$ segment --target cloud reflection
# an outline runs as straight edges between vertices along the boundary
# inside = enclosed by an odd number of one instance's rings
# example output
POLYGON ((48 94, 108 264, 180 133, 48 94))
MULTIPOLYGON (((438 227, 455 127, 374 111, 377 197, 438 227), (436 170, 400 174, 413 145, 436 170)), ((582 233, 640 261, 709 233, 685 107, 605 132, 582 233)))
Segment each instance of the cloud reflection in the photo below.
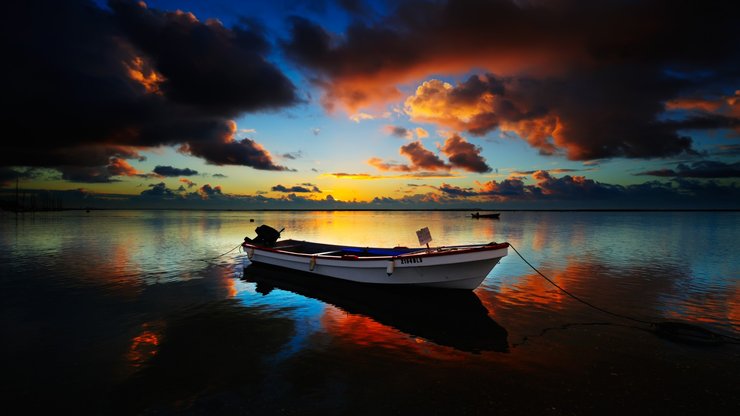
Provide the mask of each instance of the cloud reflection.
MULTIPOLYGON (((442 291, 434 290, 378 287, 370 285, 361 285, 335 280, 328 281, 306 280, 306 276, 298 272, 276 269, 252 264, 244 270, 244 279, 256 283, 260 292, 268 294, 272 287, 289 291, 333 305, 339 309, 329 309, 321 318, 327 332, 353 344, 368 345, 385 348, 417 351, 425 342, 418 342, 419 337, 443 347, 451 347, 456 350, 475 353, 485 351, 507 352, 507 331, 489 317, 488 311, 474 293, 465 291, 442 291)), ((443 352, 424 344, 425 355, 449 356, 448 351, 443 352)))

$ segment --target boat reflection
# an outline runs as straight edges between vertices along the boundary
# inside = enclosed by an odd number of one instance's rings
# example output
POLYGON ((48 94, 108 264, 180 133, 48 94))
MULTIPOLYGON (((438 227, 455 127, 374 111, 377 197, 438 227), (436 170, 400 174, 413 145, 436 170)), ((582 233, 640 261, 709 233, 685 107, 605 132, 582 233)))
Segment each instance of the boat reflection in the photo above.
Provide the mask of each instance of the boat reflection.
POLYGON ((484 351, 509 352, 508 332, 490 317, 486 308, 473 291, 455 290, 443 290, 430 288, 386 287, 336 280, 325 281, 313 275, 260 264, 252 264, 244 269, 243 280, 256 283, 256 291, 266 296, 275 288, 288 291, 333 305, 349 313, 363 315, 381 324, 392 327, 407 334, 423 338, 440 345, 452 347, 461 351, 478 353, 484 351))

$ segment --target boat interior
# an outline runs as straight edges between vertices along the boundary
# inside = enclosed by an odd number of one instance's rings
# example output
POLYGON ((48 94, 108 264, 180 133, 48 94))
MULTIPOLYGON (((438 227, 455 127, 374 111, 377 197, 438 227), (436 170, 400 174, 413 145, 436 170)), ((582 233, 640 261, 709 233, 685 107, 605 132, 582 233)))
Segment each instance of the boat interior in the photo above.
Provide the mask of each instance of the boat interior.
POLYGON ((416 252, 424 251, 424 249, 403 247, 385 248, 361 247, 346 246, 326 244, 303 241, 293 240, 287 240, 278 241, 273 248, 294 253, 333 256, 347 256, 366 257, 389 256, 396 256, 416 252))

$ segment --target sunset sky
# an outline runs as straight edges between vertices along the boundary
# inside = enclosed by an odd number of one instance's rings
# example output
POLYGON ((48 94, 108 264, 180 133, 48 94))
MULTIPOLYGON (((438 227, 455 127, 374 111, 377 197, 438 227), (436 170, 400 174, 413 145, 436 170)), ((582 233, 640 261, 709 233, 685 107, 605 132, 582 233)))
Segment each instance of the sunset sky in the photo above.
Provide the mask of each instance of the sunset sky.
POLYGON ((16 183, 24 192, 63 199, 65 207, 130 208, 296 209, 367 208, 395 209, 740 208, 740 5, 726 1, 578 1, 574 0, 338 1, 103 1, 17 1, 4 6, 3 138, 0 148, 0 182, 5 200, 15 199, 16 183))

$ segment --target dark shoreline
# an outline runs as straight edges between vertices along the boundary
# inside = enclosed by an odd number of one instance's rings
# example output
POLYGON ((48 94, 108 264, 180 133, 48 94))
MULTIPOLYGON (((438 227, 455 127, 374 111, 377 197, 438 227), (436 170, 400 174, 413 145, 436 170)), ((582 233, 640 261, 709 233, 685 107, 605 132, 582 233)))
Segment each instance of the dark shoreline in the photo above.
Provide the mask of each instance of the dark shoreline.
MULTIPOLYGON (((21 211, 17 213, 23 214, 30 213, 77 211, 171 211, 194 212, 740 212, 740 208, 736 209, 645 209, 638 208, 634 209, 491 209, 479 208, 461 209, 457 208, 441 209, 359 209, 352 208, 320 209, 292 209, 282 208, 260 209, 210 209, 200 208, 196 209, 160 208, 66 208, 59 210, 21 211)), ((4 210, 0 212, 16 213, 15 211, 4 210)))

